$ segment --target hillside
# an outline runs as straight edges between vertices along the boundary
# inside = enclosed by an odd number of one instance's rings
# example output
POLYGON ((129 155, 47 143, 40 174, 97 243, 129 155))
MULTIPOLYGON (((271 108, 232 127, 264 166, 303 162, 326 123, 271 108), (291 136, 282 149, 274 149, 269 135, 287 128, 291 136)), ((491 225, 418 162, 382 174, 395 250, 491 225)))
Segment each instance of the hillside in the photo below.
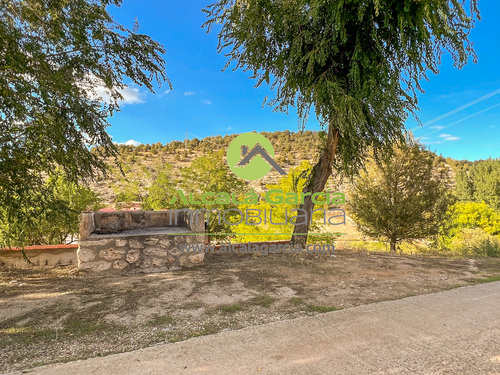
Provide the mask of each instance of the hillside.
MULTIPOLYGON (((226 150, 230 143, 238 134, 223 136, 212 136, 201 139, 194 139, 182 141, 173 141, 167 144, 158 143, 152 144, 142 144, 138 146, 119 145, 119 160, 123 173, 112 159, 105 160, 109 166, 109 172, 107 178, 99 180, 91 185, 92 189, 98 193, 102 199, 103 207, 108 208, 119 209, 131 207, 140 207, 140 203, 147 194, 147 190, 166 163, 174 166, 174 171, 187 166, 195 159, 202 156, 211 151, 226 150)), ((275 159, 285 171, 297 166, 304 160, 314 162, 319 145, 319 133, 315 131, 294 132, 286 131, 260 133, 272 142, 276 155, 275 159)), ((451 185, 454 184, 455 169, 467 161, 457 161, 450 158, 445 159, 441 155, 438 159, 442 167, 446 168, 451 185)), ((258 191, 262 191, 267 184, 276 183, 281 176, 274 170, 262 179, 248 183, 248 185, 258 191)), ((338 191, 347 191, 348 187, 347 183, 330 178, 326 188, 338 191)))
MULTIPOLYGON (((145 196, 147 189, 165 164, 171 164, 175 170, 188 166, 193 160, 204 155, 208 152, 226 149, 230 143, 237 135, 227 135, 223 137, 219 135, 204 138, 200 140, 196 138, 184 142, 178 141, 173 141, 167 144, 142 144, 136 147, 132 146, 119 145, 119 160, 124 174, 121 173, 115 162, 111 159, 106 160, 109 166, 108 177, 91 184, 91 188, 99 194, 105 207, 118 209, 130 206, 132 202, 140 202, 145 196)), ((284 131, 271 133, 265 132, 261 133, 272 142, 275 150, 275 158, 285 171, 297 166, 304 160, 312 161, 316 155, 319 143, 318 132, 309 131, 301 132, 295 132, 284 131)), ((259 192, 267 184, 276 183, 281 176, 274 170, 260 180, 248 184, 259 192)))

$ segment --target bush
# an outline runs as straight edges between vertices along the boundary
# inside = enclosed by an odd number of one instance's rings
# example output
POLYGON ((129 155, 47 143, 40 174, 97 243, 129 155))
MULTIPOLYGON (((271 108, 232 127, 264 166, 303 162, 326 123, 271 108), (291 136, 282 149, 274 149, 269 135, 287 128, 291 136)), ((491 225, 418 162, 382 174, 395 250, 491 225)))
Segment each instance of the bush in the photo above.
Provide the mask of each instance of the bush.
POLYGON ((459 232, 451 241, 450 248, 449 250, 456 255, 471 256, 477 256, 500 257, 500 240, 498 236, 491 235, 481 228, 469 229, 471 228, 462 228, 459 232))
POLYGON ((453 205, 447 213, 447 218, 445 232, 449 237, 453 237, 462 229, 467 228, 471 229, 478 228, 482 229, 487 233, 493 235, 500 235, 500 214, 494 209, 483 202, 479 203, 475 202, 460 202, 453 205))

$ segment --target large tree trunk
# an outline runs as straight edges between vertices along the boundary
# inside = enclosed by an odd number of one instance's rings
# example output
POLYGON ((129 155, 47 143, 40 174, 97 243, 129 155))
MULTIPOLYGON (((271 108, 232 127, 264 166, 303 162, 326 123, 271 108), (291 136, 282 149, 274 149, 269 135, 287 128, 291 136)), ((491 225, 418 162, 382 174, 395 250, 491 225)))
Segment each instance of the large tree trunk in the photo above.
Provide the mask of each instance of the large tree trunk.
POLYGON ((314 193, 323 191, 327 181, 332 171, 332 167, 334 156, 336 152, 339 140, 339 130, 333 125, 333 121, 330 119, 326 145, 322 150, 318 161, 314 166, 312 170, 312 174, 309 181, 303 189, 303 193, 312 193, 305 197, 304 201, 299 208, 306 211, 308 220, 304 223, 296 224, 294 227, 294 233, 292 237, 292 244, 305 246, 307 242, 307 234, 309 230, 311 219, 310 214, 314 207, 311 196, 314 193))

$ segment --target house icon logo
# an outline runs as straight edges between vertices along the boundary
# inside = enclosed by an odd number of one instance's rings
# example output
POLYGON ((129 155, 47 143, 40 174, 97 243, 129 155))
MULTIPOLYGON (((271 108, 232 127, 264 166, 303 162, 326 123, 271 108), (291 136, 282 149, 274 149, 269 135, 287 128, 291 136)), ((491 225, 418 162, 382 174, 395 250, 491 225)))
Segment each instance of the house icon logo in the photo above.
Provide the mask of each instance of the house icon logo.
POLYGON ((286 172, 278 165, 274 159, 275 156, 274 149, 270 141, 261 134, 251 132, 238 135, 230 144, 227 153, 227 161, 228 165, 234 174, 243 179, 248 180, 256 180, 261 178, 270 172, 273 168, 282 175, 286 175, 286 172))

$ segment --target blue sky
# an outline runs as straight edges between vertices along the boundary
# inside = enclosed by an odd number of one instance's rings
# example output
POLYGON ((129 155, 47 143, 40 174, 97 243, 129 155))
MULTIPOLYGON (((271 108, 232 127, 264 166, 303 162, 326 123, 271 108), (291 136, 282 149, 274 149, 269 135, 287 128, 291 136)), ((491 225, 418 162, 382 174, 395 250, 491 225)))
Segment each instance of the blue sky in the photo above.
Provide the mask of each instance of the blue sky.
MULTIPOLYGON (((173 140, 183 140, 187 131, 189 138, 229 134, 253 131, 298 130, 297 116, 292 109, 288 115, 274 112, 268 106, 261 108, 265 95, 272 95, 268 87, 255 88, 247 73, 231 70, 221 71, 226 61, 223 55, 216 52, 217 41, 215 33, 208 34, 200 27, 206 18, 201 9, 212 1, 179 0, 125 0, 120 8, 111 7, 110 10, 116 21, 131 28, 136 16, 140 24, 140 32, 147 34, 164 45, 166 49, 167 73, 173 84, 173 90, 169 91, 165 84, 154 95, 143 88, 131 87, 126 93, 121 112, 110 118, 111 126, 108 130, 116 142, 137 141, 143 143, 169 142, 173 140)), ((443 156, 471 160, 500 157, 500 37, 500 21, 500 2, 493 0, 481 0, 480 5, 482 20, 478 22, 471 35, 479 60, 477 64, 471 63, 461 70, 454 68, 450 56, 443 57, 439 75, 429 75, 430 81, 421 83, 426 93, 419 95, 419 117, 424 124, 489 94, 489 97, 415 131, 415 137, 423 137, 422 142, 443 156)), ((308 129, 317 129, 319 124, 311 118, 308 124, 308 129)), ((406 126, 413 129, 417 123, 410 117, 406 126)))

